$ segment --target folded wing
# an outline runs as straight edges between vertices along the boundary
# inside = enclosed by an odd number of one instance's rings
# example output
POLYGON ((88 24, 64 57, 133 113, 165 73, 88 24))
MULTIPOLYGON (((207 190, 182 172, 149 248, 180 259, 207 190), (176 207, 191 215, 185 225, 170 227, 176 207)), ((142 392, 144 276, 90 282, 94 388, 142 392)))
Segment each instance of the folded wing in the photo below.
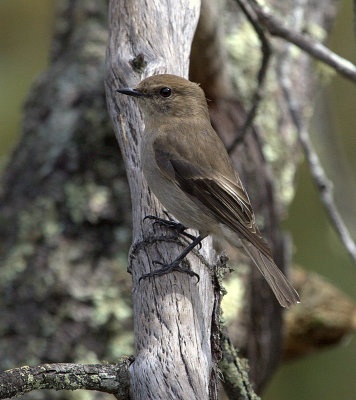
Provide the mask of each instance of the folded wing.
POLYGON ((224 224, 238 234, 247 253, 259 269, 273 291, 281 305, 285 307, 300 301, 298 295, 286 278, 273 261, 269 246, 262 237, 256 225, 253 211, 247 194, 238 178, 234 176, 234 180, 207 166, 204 169, 204 164, 180 155, 175 148, 170 151, 169 147, 156 145, 154 149, 157 165, 165 176, 173 181, 194 201, 199 205, 203 204, 219 222, 224 224))

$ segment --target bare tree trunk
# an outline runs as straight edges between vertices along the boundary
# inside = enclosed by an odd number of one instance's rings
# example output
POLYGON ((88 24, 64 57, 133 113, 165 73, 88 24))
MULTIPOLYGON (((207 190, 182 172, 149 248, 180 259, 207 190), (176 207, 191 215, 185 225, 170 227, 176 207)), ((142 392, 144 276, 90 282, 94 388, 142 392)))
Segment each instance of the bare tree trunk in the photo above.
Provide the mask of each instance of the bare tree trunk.
POLYGON ((215 399, 217 379, 215 362, 211 346, 212 322, 215 305, 215 296, 210 267, 215 257, 209 240, 205 241, 200 253, 194 252, 187 258, 200 277, 198 285, 191 277, 177 273, 138 283, 138 278, 151 268, 153 260, 171 261, 182 250, 167 237, 168 232, 143 221, 144 216, 151 214, 158 215, 162 213, 161 207, 148 189, 140 168, 138 149, 143 127, 141 116, 135 101, 118 96, 114 89, 133 85, 145 77, 159 73, 171 73, 187 77, 191 44, 199 14, 199 2, 186 0, 161 2, 152 0, 143 4, 138 0, 125 3, 117 0, 111 0, 110 5, 110 36, 107 55, 108 75, 106 81, 107 95, 110 113, 125 162, 132 198, 133 226, 133 243, 130 253, 130 270, 133 276, 133 301, 136 359, 131 368, 131 382, 134 399, 215 399))

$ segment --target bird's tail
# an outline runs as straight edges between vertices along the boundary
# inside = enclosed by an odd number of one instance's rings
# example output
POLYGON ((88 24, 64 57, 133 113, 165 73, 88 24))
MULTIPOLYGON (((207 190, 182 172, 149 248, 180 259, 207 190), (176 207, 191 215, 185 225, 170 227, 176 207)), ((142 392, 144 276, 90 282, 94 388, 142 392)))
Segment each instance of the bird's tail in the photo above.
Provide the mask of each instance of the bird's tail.
POLYGON ((250 257, 258 268, 266 280, 270 287, 274 293, 281 306, 288 307, 300 301, 298 294, 289 282, 285 276, 276 265, 273 260, 267 257, 262 253, 251 243, 245 239, 241 239, 242 244, 245 250, 250 257))

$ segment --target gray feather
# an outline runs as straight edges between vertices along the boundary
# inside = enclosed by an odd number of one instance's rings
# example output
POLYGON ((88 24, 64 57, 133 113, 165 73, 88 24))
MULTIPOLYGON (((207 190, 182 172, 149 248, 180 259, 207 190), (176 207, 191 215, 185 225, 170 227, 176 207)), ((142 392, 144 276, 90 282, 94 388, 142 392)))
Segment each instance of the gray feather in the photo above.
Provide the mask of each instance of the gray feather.
POLYGON ((250 257, 254 262, 266 280, 270 287, 274 293, 281 306, 288 307, 300 301, 298 294, 280 270, 273 261, 272 259, 268 258, 260 251, 248 241, 243 238, 241 241, 245 250, 250 257))

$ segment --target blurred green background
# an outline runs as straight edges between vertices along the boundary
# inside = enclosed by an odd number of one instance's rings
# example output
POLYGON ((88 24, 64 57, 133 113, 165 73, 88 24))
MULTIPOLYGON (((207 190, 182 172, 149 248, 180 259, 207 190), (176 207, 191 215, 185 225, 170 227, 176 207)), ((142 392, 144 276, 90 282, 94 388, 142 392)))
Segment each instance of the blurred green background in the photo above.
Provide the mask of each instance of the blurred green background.
MULTIPOLYGON (((0 166, 4 164, 17 140, 21 127, 21 106, 32 83, 38 74, 46 68, 50 43, 54 12, 54 0, 0 0, 0 166)), ((356 208, 355 202, 356 196, 356 131, 355 85, 335 75, 330 85, 320 93, 316 114, 312 128, 313 138, 329 175, 335 183, 336 201, 354 237, 356 237, 356 226, 355 222, 356 208)), ((329 222, 309 174, 305 162, 298 173, 298 189, 287 220, 284 224, 284 228, 292 233, 295 246, 295 261, 307 269, 319 272, 326 277, 334 284, 356 300, 355 282, 356 278, 356 267, 347 254, 329 222)), ((320 399, 327 400, 342 399, 349 400, 356 399, 356 340, 350 340, 343 345, 282 366, 269 385, 263 398, 267 400, 309 400, 320 399)), ((331 48, 343 56, 356 63, 356 40, 353 24, 352 0, 345 0, 342 4, 330 41, 331 48)))

